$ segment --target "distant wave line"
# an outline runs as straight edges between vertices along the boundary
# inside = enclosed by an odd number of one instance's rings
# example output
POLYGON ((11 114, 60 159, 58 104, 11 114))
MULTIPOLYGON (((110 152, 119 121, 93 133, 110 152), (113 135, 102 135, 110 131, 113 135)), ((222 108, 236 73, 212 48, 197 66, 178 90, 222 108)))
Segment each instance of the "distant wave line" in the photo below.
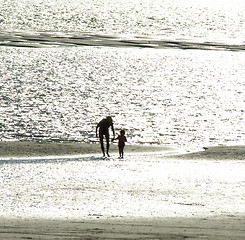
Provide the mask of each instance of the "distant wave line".
POLYGON ((180 40, 158 39, 143 37, 129 37, 117 36, 103 35, 88 33, 81 33, 77 34, 73 33, 49 32, 0 32, 0 46, 24 47, 37 48, 79 46, 88 46, 115 47, 138 48, 168 49, 177 49, 190 50, 194 49, 199 50, 212 50, 235 51, 245 51, 245 44, 230 44, 215 42, 204 42, 180 40))

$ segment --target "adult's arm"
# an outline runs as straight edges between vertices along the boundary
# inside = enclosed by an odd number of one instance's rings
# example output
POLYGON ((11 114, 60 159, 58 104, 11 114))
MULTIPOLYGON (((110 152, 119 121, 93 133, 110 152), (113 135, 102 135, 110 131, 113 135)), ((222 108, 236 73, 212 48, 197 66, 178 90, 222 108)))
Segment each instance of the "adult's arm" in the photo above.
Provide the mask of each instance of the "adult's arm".
POLYGON ((100 122, 99 122, 96 127, 96 139, 98 136, 98 129, 100 125, 100 122))
POLYGON ((113 138, 115 138, 115 133, 113 124, 113 122, 111 126, 113 134, 113 138))

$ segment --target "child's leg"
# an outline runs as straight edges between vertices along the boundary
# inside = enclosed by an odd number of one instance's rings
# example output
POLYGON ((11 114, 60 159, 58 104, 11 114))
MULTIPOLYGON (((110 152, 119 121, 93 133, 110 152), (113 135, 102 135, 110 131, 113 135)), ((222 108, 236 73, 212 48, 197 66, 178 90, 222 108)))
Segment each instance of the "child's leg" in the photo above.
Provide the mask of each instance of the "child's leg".
POLYGON ((123 151, 124 147, 123 145, 121 146, 119 146, 119 154, 122 159, 123 157, 123 153, 124 155, 123 151))
POLYGON ((122 146, 119 146, 119 155, 121 159, 123 157, 122 150, 122 146))
POLYGON ((121 153, 123 159, 124 156, 124 146, 122 146, 121 153))

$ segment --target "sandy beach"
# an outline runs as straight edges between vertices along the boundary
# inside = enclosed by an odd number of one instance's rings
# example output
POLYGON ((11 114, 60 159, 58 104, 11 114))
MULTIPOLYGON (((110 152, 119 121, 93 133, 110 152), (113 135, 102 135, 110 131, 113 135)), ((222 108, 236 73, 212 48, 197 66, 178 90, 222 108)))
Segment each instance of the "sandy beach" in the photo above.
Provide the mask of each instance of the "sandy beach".
MULTIPOLYGON (((73 156, 77 156, 87 154, 101 154, 100 144, 92 144, 76 142, 46 142, 12 141, 0 141, 0 158, 19 158, 38 157, 73 156)), ((126 145, 125 149, 125 153, 145 153, 168 152, 172 152, 170 158, 174 157, 176 159, 201 159, 224 160, 245 160, 245 146, 242 145, 238 146, 224 146, 226 145, 219 146, 203 147, 200 151, 192 152, 164 146, 156 145, 148 146, 150 145, 126 145), (182 154, 175 154, 179 152, 182 154)), ((118 148, 115 143, 110 145, 110 153, 118 153, 118 148)))
POLYGON ((198 219, 194 218, 156 219, 118 219, 100 220, 96 219, 75 221, 71 220, 48 220, 42 219, 38 220, 32 219, 22 220, 0 219, 0 239, 55 239, 80 239, 84 240, 103 239, 149 239, 153 240, 162 239, 180 240, 185 239, 199 239, 226 240, 237 239, 241 240, 245 238, 245 233, 244 229, 245 219, 235 219, 231 217, 229 218, 218 218, 210 219, 206 218, 198 219))
MULTIPOLYGON (((199 239, 228 240, 232 239, 236 240, 245 239, 245 233, 244 229, 245 219, 244 214, 241 213, 237 215, 222 214, 206 216, 194 216, 191 212, 185 217, 152 217, 148 218, 144 217, 130 217, 116 216, 106 217, 94 214, 86 218, 76 218, 68 217, 67 219, 61 218, 24 217, 20 215, 15 217, 0 216, 0 239, 80 239, 85 240, 90 239, 170 239, 174 240, 191 239, 199 239)), ((100 148, 98 144, 70 143, 58 143, 44 142, 40 143, 34 142, 0 142, 0 156, 3 160, 5 158, 40 157, 91 154, 100 154, 100 148)), ((245 148, 242 146, 219 146, 217 147, 207 147, 202 151, 164 157, 171 161, 171 158, 187 160, 209 159, 218 160, 245 160, 245 148)), ((176 150, 167 147, 143 146, 127 146, 126 153, 158 152, 176 150)), ((111 152, 117 152, 117 145, 112 145, 111 152)))
MULTIPOLYGON (((101 154, 100 144, 93 144, 74 142, 39 142, 17 141, 0 141, 0 158, 16 158, 35 157, 39 157, 62 156, 71 156, 89 154, 101 154)), ((168 147, 160 146, 155 146, 133 145, 127 145, 125 148, 125 152, 135 153, 144 152, 154 152, 171 151, 176 149, 168 147)), ((118 153, 118 148, 116 144, 110 144, 110 153, 118 153)))
POLYGON ((174 158, 181 159, 187 159, 191 160, 198 159, 204 159, 209 160, 207 159, 214 160, 245 160, 245 146, 241 145, 233 146, 227 146, 223 145, 221 146, 217 146, 203 147, 202 151, 193 152, 189 153, 187 152, 186 154, 174 155, 174 158))

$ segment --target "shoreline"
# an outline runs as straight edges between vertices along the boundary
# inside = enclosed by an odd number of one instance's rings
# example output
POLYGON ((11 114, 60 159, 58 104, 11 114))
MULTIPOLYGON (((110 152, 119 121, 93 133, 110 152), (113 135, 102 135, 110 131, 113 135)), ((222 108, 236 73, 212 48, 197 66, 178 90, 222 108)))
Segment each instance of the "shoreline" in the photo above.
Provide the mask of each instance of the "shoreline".
POLYGON ((170 158, 188 160, 197 160, 195 159, 205 160, 245 160, 245 146, 243 145, 236 145, 232 146, 224 145, 219 145, 221 146, 217 146, 203 147, 203 151, 199 151, 182 154, 177 154, 173 156, 168 157, 170 158))
POLYGON ((179 218, 129 218, 91 219, 61 220, 39 219, 12 219, 0 218, 0 239, 77 239, 150 239, 170 239, 174 240, 191 239, 211 239, 216 240, 235 239, 239 240, 245 238, 245 233, 243 229, 245 222, 244 216, 239 217, 235 217, 223 216, 225 217, 207 218, 197 218, 193 217, 179 218))
MULTIPOLYGON (((43 142, 21 141, 0 141, 0 158, 22 158, 45 157, 51 157, 70 156, 74 156, 92 154, 101 154, 100 143, 93 144, 76 142, 43 142)), ((176 151, 176 148, 161 146, 129 145, 125 145, 125 153, 140 153, 145 152, 143 153, 152 152, 150 153, 159 152, 176 151)), ((118 148, 116 144, 110 144, 110 153, 118 153, 118 148)))
MULTIPOLYGON (((66 142, 49 142, 21 141, 0 141, 0 159, 23 158, 36 158, 59 157, 78 157, 83 155, 98 154, 102 154, 99 143, 66 142)), ((170 159, 197 160, 195 159, 206 160, 245 160, 245 145, 237 145, 231 146, 225 145, 205 147, 199 150, 189 152, 182 149, 159 145, 125 145, 125 155, 147 153, 163 153, 165 154, 164 158, 170 159)), ((110 146, 110 153, 114 154, 118 154, 118 148, 117 144, 113 143, 110 146)))

